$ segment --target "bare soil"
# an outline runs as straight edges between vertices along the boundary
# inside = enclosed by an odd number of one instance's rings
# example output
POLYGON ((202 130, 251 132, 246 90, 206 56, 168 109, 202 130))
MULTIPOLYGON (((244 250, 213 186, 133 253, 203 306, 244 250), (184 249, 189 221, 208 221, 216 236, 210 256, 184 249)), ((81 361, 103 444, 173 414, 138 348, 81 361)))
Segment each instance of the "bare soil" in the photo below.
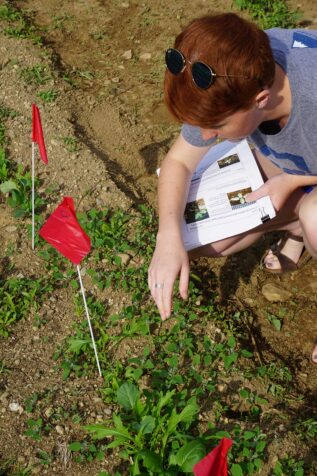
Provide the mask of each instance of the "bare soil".
MULTIPOLYGON (((30 108, 39 90, 54 89, 59 93, 53 104, 41 103, 49 160, 49 168, 39 165, 39 173, 45 186, 50 185, 58 190, 48 207, 53 209, 63 195, 72 195, 80 211, 95 206, 114 206, 128 210, 136 203, 156 204, 156 170, 180 128, 171 120, 162 102, 163 53, 183 26, 198 14, 232 10, 231 0, 154 1, 80 0, 22 0, 11 3, 29 13, 45 42, 45 48, 33 45, 31 41, 8 37, 2 33, 0 46, 1 78, 0 103, 19 112, 18 116, 8 121, 9 149, 10 157, 19 162, 27 161, 30 154, 30 108), (24 83, 20 75, 21 70, 41 64, 55 72, 51 82, 42 87, 24 83), (65 144, 65 137, 78 137, 78 147, 71 151, 65 144)), ((24 436, 25 426, 25 410, 11 412, 8 405, 13 402, 21 404, 34 393, 38 394, 42 413, 49 419, 50 403, 66 412, 76 407, 87 423, 106 416, 108 410, 98 395, 99 379, 76 379, 76 385, 63 382, 52 356, 57 346, 71 331, 72 312, 70 291, 63 289, 57 291, 41 311, 47 321, 45 327, 34 327, 34 315, 17 325, 11 337, 1 342, 0 359, 11 372, 0 373, 0 460, 14 459, 21 467, 33 466, 32 473, 76 476, 97 473, 102 470, 112 470, 112 461, 106 461, 85 466, 73 462, 65 466, 63 462, 67 457, 67 442, 80 438, 79 424, 58 428, 45 439, 46 451, 57 455, 53 464, 46 468, 39 464, 38 444, 24 436)), ((226 259, 203 261, 194 264, 217 291, 226 306, 247 308, 253 317, 251 337, 257 341, 259 362, 267 357, 284 363, 290 368, 304 399, 303 403, 312 413, 316 411, 317 383, 317 368, 310 363, 310 353, 317 334, 317 264, 311 260, 301 271, 285 276, 268 275, 258 267, 260 258, 268 244, 276 240, 277 235, 271 235, 262 240, 250 250, 226 259), (275 302, 268 301, 261 290, 270 283, 289 293, 275 302), (283 312, 283 332, 276 332, 267 319, 267 313, 279 315, 283 312)), ((21 275, 40 274, 42 264, 29 249, 28 239, 4 204, 0 204, 1 274, 7 272, 7 246, 14 250, 14 262, 21 275)), ((298 5, 303 12, 303 22, 310 28, 317 27, 317 3, 305 0, 298 5)), ((112 310, 119 306, 122 295, 113 296, 112 310)), ((295 8, 298 2, 289 2, 295 8)))

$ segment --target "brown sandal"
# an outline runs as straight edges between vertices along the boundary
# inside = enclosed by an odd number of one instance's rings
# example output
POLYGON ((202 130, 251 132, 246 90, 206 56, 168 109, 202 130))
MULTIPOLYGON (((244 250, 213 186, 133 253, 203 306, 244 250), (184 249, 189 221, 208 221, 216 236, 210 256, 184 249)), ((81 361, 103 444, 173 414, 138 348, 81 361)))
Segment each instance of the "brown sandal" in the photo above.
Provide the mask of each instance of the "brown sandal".
POLYGON ((296 271, 302 268, 312 257, 304 247, 300 257, 297 263, 296 263, 290 258, 281 252, 286 242, 289 238, 293 240, 298 242, 303 243, 303 238, 299 236, 293 235, 290 233, 286 233, 284 237, 277 243, 265 252, 261 259, 260 265, 262 269, 272 274, 282 274, 296 271), (271 251, 278 260, 280 264, 280 268, 270 268, 266 266, 265 261, 269 253, 271 251))

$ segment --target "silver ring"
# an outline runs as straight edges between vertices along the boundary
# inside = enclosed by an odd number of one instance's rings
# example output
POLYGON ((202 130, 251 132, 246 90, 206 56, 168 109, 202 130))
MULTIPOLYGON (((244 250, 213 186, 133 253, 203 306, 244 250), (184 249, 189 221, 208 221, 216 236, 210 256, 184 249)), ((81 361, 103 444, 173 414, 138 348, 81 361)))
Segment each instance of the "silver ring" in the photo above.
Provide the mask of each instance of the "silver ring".
POLYGON ((164 283, 155 283, 154 286, 156 289, 163 289, 164 285, 164 283))

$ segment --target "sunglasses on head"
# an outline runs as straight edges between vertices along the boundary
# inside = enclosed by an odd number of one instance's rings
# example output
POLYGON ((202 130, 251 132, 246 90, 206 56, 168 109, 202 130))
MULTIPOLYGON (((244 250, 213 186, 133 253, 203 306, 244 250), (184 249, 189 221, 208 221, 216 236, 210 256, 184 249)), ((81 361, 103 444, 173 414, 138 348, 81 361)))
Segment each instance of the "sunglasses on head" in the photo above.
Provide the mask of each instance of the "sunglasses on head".
POLYGON ((217 77, 223 77, 227 78, 234 77, 246 77, 242 76, 224 75, 216 74, 214 70, 208 65, 202 62, 191 62, 185 59, 185 56, 178 50, 174 48, 169 48, 165 54, 165 61, 167 68, 173 75, 177 75, 183 72, 186 67, 186 63, 190 63, 191 67, 192 79, 197 87, 201 89, 208 89, 214 82, 217 77))

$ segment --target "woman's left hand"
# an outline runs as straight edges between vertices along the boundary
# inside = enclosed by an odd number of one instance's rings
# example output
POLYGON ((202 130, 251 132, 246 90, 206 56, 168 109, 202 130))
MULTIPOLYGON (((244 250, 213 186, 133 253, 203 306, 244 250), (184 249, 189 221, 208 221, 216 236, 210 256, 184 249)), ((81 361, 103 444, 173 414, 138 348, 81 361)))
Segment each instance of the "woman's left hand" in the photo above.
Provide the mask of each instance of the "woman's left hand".
POLYGON ((269 196, 271 200, 276 211, 279 211, 283 206, 287 200, 289 196, 298 186, 295 181, 293 175, 288 174, 284 173, 281 173, 270 178, 260 187, 256 190, 246 195, 245 198, 247 203, 257 200, 265 196, 269 196))

